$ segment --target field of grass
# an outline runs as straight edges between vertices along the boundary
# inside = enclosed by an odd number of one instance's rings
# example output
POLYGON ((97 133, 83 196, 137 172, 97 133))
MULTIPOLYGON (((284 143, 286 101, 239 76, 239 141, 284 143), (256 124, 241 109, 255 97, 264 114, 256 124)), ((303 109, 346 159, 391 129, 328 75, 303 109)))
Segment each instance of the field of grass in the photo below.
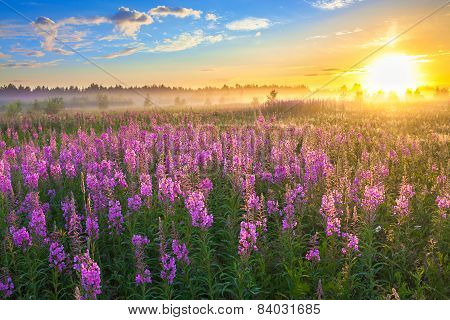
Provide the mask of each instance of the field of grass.
POLYGON ((237 109, 232 111, 189 110, 73 113, 49 116, 32 114, 0 118, 0 298, 17 299, 449 299, 450 185, 450 107, 439 105, 376 106, 315 101, 296 106, 293 102, 257 109, 237 109))

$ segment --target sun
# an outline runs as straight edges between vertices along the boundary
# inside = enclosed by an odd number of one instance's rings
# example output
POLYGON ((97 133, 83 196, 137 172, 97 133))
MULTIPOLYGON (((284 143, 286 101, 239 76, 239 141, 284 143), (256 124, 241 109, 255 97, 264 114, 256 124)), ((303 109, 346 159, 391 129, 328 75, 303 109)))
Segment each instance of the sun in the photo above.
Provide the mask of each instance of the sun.
POLYGON ((387 93, 394 92, 399 95, 403 95, 407 89, 412 89, 418 87, 418 73, 417 62, 415 61, 415 57, 401 54, 394 54, 381 57, 367 67, 367 75, 364 82, 365 87, 371 92, 375 92, 381 90, 387 93))

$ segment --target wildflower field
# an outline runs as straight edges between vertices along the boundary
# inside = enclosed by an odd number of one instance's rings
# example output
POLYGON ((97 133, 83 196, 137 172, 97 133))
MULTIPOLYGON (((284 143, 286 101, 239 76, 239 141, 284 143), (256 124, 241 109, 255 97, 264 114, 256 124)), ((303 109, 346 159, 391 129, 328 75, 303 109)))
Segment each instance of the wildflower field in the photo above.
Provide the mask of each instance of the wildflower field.
POLYGON ((293 112, 283 113, 283 104, 268 109, 225 111, 141 111, 98 113, 65 113, 53 116, 30 114, 0 118, 0 298, 5 299, 449 299, 449 248, 450 166, 449 159, 450 107, 444 106, 359 107, 312 102, 293 112))

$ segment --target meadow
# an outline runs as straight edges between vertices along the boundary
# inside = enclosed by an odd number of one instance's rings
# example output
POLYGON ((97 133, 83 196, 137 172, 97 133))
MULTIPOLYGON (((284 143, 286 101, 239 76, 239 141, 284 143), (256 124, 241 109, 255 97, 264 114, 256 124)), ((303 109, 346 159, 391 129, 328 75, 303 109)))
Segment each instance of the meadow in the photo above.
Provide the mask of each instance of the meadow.
POLYGON ((227 110, 147 110, 64 113, 49 115, 31 113, 0 117, 0 297, 6 299, 449 299, 449 238, 450 183, 449 170, 450 108, 448 104, 376 105, 312 101, 304 103, 282 102, 267 107, 227 110))

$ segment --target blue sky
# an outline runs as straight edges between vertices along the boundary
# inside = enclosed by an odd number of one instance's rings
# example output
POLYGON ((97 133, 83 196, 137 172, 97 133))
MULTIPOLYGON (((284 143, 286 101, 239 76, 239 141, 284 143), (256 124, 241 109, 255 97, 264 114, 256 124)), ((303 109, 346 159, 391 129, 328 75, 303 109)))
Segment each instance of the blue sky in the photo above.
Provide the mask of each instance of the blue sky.
MULTIPOLYGON (((277 82, 290 84, 308 81, 314 82, 327 75, 322 70, 343 68, 352 59, 355 49, 362 54, 368 50, 363 45, 382 38, 414 20, 443 1, 327 0, 265 0, 151 1, 147 0, 119 1, 58 1, 54 0, 34 1, 3 0, 33 22, 28 21, 0 3, 0 83, 15 82, 27 85, 46 84, 50 85, 69 84, 86 85, 94 80, 99 83, 114 84, 112 80, 72 52, 71 48, 113 72, 131 84, 161 83, 196 86, 237 82, 277 82), (339 54, 334 57, 339 61, 329 63, 333 51, 339 54), (342 47, 352 52, 346 55, 342 47)), ((443 39, 444 44, 432 44, 432 50, 448 50, 443 39)), ((446 22, 440 23, 434 20, 432 25, 448 26, 446 22)), ((424 53, 416 50, 415 55, 424 53)))

